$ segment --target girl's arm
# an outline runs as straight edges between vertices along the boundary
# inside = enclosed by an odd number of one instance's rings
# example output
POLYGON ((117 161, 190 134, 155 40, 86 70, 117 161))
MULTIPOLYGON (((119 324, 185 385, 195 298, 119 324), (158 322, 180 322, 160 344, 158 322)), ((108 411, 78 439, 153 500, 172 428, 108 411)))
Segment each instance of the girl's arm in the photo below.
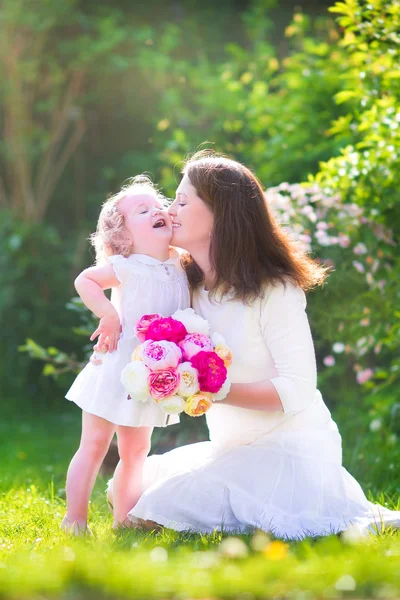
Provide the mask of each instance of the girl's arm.
POLYGON ((120 333, 121 326, 119 317, 117 311, 105 295, 103 290, 119 286, 120 282, 116 276, 112 265, 90 267, 85 270, 76 278, 74 284, 76 290, 84 303, 100 320, 98 328, 94 331, 90 339, 92 341, 99 335, 98 344, 107 344, 110 352, 116 349, 120 333))
POLYGON ((273 287, 268 295, 261 303, 260 318, 260 327, 266 344, 271 354, 277 373, 275 377, 253 383, 233 384, 231 390, 226 399, 221 402, 240 407, 263 411, 282 411, 286 413, 296 413, 307 407, 314 402, 317 388, 317 378, 315 354, 313 342, 308 320, 305 310, 306 303, 304 291, 293 284, 288 282, 285 289, 282 284, 273 287))

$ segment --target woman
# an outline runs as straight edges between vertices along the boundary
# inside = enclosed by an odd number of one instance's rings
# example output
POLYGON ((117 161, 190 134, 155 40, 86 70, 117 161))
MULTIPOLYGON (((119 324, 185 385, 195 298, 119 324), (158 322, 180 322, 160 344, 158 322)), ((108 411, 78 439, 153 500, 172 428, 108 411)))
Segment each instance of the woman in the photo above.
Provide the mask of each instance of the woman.
POLYGON ((144 493, 128 515, 134 524, 167 526, 176 530, 213 531, 245 531, 250 525, 284 538, 299 538, 308 535, 324 535, 344 530, 351 524, 365 530, 381 523, 400 525, 400 513, 369 503, 358 484, 342 466, 341 437, 317 388, 315 353, 305 308, 305 291, 322 284, 327 275, 326 269, 303 254, 276 223, 268 208, 260 183, 249 169, 234 161, 213 154, 199 153, 188 160, 183 171, 183 177, 169 211, 173 221, 173 244, 186 250, 190 255, 185 266, 193 289, 193 309, 210 322, 211 328, 224 336, 234 355, 230 373, 233 384, 227 399, 212 406, 206 416, 211 440, 178 448, 161 456, 148 457, 145 468, 144 493))

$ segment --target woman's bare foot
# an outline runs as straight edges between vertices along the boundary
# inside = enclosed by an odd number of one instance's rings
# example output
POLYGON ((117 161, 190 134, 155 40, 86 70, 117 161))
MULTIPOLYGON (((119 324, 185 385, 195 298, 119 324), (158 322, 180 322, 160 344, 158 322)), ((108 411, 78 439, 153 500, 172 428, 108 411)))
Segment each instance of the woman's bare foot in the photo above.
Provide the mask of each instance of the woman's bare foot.
POLYGON ((141 527, 140 523, 130 521, 128 518, 122 522, 117 523, 113 523, 112 529, 114 530, 135 529, 140 529, 141 527))
POLYGON ((154 521, 148 520, 138 519, 138 526, 144 529, 152 531, 153 530, 160 531, 164 527, 154 521))

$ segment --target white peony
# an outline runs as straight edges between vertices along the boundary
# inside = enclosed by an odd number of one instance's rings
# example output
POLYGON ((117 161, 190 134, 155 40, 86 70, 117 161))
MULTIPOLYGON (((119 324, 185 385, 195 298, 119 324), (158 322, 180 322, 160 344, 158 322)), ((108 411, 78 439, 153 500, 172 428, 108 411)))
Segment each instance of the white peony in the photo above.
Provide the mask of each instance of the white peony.
POLYGON ((211 335, 212 344, 213 342, 214 347, 221 346, 227 346, 226 341, 224 337, 220 334, 215 332, 211 335))
POLYGON ((228 376, 218 393, 213 394, 213 401, 220 401, 224 399, 225 399, 229 392, 231 387, 231 382, 228 376))
POLYGON ((141 361, 129 362, 121 373, 120 380, 126 391, 132 398, 132 399, 143 402, 147 402, 149 398, 148 375, 150 374, 150 370, 141 361))
POLYGON ((178 414, 182 413, 184 409, 186 404, 184 399, 178 395, 174 395, 158 401, 157 403, 164 412, 168 414, 178 414))
POLYGON ((197 393, 200 389, 199 387, 197 370, 192 366, 190 362, 183 362, 176 368, 180 375, 180 383, 178 388, 177 393, 185 398, 189 397, 197 393))
POLYGON ((188 333, 200 333, 205 335, 209 335, 209 323, 204 319, 200 316, 196 314, 192 308, 188 308, 184 310, 177 310, 171 317, 183 323, 188 333))

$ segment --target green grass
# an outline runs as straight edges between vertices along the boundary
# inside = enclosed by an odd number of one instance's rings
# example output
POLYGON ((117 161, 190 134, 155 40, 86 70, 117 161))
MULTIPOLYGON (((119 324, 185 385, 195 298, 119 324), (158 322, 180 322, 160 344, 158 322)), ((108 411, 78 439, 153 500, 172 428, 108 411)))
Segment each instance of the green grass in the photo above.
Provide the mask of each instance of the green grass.
MULTIPOLYGON (((271 543, 271 539, 257 531, 244 536, 179 534, 166 529, 159 533, 127 530, 113 531, 104 495, 105 480, 99 478, 90 507, 90 523, 93 533, 91 538, 74 539, 60 531, 59 526, 65 510, 64 479, 69 460, 79 441, 79 415, 75 410, 65 415, 51 415, 45 418, 9 417, 0 424, 1 453, 0 468, 0 598, 43 600, 49 598, 68 600, 112 598, 177 598, 235 598, 242 600, 257 598, 289 598, 293 600, 311 600, 315 598, 400 598, 400 533, 388 530, 382 534, 357 543, 336 536, 287 544, 271 543)), ((399 503, 394 495, 374 498, 394 508, 399 503)))

